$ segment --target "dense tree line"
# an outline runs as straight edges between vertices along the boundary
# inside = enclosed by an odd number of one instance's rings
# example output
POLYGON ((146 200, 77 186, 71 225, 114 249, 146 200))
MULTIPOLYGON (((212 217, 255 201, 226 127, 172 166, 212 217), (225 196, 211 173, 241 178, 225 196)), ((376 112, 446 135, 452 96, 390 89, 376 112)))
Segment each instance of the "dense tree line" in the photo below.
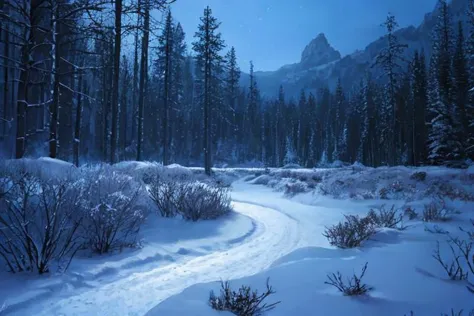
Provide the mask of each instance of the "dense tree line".
POLYGON ((0 2, 1 26, 2 99, 0 132, 4 148, 16 148, 8 154, 20 158, 26 155, 48 155, 80 163, 79 158, 112 162, 134 159, 159 160, 166 164, 204 165, 208 174, 215 164, 238 164, 252 162, 268 166, 296 163, 309 167, 340 161, 352 163, 357 161, 372 166, 405 164, 410 165, 440 164, 474 158, 474 102, 472 90, 474 84, 474 0, 470 0, 468 23, 453 25, 447 1, 440 0, 438 22, 433 35, 433 48, 429 57, 419 50, 407 60, 406 45, 398 41, 396 34, 398 26, 394 16, 389 15, 385 23, 387 44, 377 57, 364 80, 345 92, 340 82, 334 92, 324 87, 315 95, 302 91, 298 100, 287 99, 282 85, 275 99, 261 98, 252 62, 249 66, 249 86, 241 87, 237 53, 234 47, 227 48, 219 31, 220 22, 214 17, 210 8, 204 10, 191 47, 186 46, 184 29, 167 8, 168 0, 118 0, 111 4, 97 0, 84 0, 71 3, 60 0, 33 0, 13 2, 0 2), (163 22, 153 19, 152 10, 163 11, 163 22), (132 49, 121 49, 123 38, 129 39, 132 49))

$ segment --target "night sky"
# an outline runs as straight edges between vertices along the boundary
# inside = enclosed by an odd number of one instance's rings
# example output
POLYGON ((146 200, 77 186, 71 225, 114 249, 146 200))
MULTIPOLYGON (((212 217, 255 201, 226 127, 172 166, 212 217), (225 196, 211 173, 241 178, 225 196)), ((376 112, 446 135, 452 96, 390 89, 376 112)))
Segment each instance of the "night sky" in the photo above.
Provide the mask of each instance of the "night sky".
POLYGON ((436 0, 178 0, 172 7, 172 11, 176 19, 182 24, 187 36, 187 41, 191 43, 201 15, 206 5, 210 6, 218 20, 222 22, 221 31, 227 45, 236 47, 237 53, 242 70, 247 71, 249 61, 253 60, 256 70, 275 70, 286 64, 298 62, 305 46, 320 33, 325 33, 331 45, 344 55, 363 48, 368 44, 383 34, 384 30, 380 25, 384 20, 388 12, 393 12, 401 26, 417 25, 422 21, 424 14, 431 11, 435 6, 436 0))

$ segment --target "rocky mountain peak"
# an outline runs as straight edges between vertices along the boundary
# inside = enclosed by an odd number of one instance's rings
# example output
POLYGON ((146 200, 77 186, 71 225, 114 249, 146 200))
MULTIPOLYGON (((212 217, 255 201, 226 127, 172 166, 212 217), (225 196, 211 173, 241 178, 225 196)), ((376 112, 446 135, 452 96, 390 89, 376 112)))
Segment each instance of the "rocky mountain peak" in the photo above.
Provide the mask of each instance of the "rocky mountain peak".
POLYGON ((325 34, 321 33, 307 45, 302 54, 301 59, 301 64, 307 67, 314 67, 322 65, 340 59, 341 57, 340 53, 331 46, 326 38, 325 34))

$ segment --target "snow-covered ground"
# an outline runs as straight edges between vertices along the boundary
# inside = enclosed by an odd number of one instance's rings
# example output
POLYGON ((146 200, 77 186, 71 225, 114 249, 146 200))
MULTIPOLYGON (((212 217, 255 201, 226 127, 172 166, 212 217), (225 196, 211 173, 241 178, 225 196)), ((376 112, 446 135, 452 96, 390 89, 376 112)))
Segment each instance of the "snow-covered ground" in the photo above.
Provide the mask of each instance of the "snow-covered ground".
MULTIPOLYGON (((66 274, 41 277, 26 275, 1 274, 0 305, 5 302, 5 315, 188 315, 192 316, 226 315, 212 310, 208 304, 209 290, 219 291, 219 280, 230 280, 233 287, 237 288, 244 284, 263 290, 267 277, 277 292, 267 300, 281 302, 269 315, 403 315, 413 311, 418 315, 436 315, 474 308, 474 294, 467 291, 464 282, 448 280, 445 272, 432 256, 437 240, 447 240, 447 235, 427 233, 424 228, 434 226, 417 220, 407 222, 408 228, 403 231, 384 229, 360 248, 342 250, 332 247, 322 234, 325 228, 342 220, 344 214, 366 214, 372 208, 382 204, 402 206, 408 201, 419 213, 429 198, 423 194, 415 194, 441 179, 448 183, 453 182, 472 194, 473 171, 455 171, 442 168, 423 169, 427 174, 427 179, 421 186, 408 179, 415 169, 401 168, 372 169, 360 167, 343 170, 319 170, 325 177, 323 192, 334 191, 325 196, 315 187, 307 186, 296 196, 284 194, 285 188, 313 177, 315 182, 320 181, 314 170, 271 170, 269 178, 257 185, 255 180, 269 172, 262 169, 229 169, 219 172, 218 177, 237 179, 232 185, 232 196, 235 214, 221 220, 193 223, 186 223, 176 219, 164 219, 151 214, 142 230, 142 248, 113 255, 76 258, 66 274), (346 277, 358 273, 367 261, 369 266, 364 280, 375 289, 366 296, 348 298, 326 283, 326 274, 339 271, 346 277), (414 185, 408 192, 398 189, 399 183, 414 185), (382 196, 393 200, 381 200, 379 194, 385 185, 390 189, 382 196), (397 188, 392 190, 393 183, 397 183, 397 188)), ((453 234, 460 234, 458 226, 469 227, 469 218, 474 218, 473 203, 456 201, 451 204, 462 212, 450 221, 437 224, 453 234)), ((151 166, 141 163, 117 166, 135 173, 151 166)))

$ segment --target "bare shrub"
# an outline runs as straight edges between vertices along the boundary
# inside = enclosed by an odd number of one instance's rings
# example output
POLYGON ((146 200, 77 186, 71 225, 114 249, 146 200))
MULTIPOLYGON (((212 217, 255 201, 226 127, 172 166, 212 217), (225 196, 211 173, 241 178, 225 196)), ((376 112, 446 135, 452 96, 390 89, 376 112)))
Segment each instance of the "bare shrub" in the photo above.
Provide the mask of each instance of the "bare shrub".
POLYGON ((342 278, 342 274, 338 271, 337 273, 333 273, 327 276, 328 280, 324 283, 335 287, 342 293, 347 296, 352 296, 363 295, 372 290, 373 288, 362 282, 364 276, 367 269, 368 261, 364 266, 359 277, 355 273, 351 278, 347 278, 346 283, 342 278))
POLYGON ((462 263, 460 262, 461 256, 455 249, 452 243, 448 243, 451 250, 451 253, 453 257, 449 264, 441 257, 440 246, 439 242, 437 242, 437 247, 434 252, 433 256, 441 265, 451 280, 466 280, 468 276, 468 273, 464 271, 462 263))
POLYGON ((231 199, 229 193, 229 189, 224 187, 215 187, 197 182, 191 182, 189 183, 182 183, 176 203, 178 211, 183 217, 186 220, 194 221, 203 220, 211 220, 225 215, 231 212, 231 199))
POLYGON ((42 180, 35 176, 25 173, 21 173, 9 176, 9 188, 0 204, 0 256, 5 262, 11 272, 33 271, 42 274, 50 271, 52 262, 56 262, 59 269, 66 270, 81 244, 78 228, 81 222, 79 199, 82 192, 73 184, 65 180, 42 180))
MULTIPOLYGON (((462 229, 460 230, 468 236, 465 240, 458 237, 449 236, 448 244, 451 251, 451 259, 446 260, 441 257, 439 241, 433 255, 434 259, 440 263, 440 264, 446 272, 450 279, 455 280, 467 280, 469 272, 473 275, 474 273, 474 239, 473 237, 474 231, 469 231, 462 229)), ((474 294, 474 284, 468 282, 467 289, 474 294)), ((471 221, 474 227, 474 222, 472 219, 471 221)))
POLYGON ((363 241, 367 240, 376 233, 376 228, 371 220, 367 217, 361 218, 355 215, 345 215, 345 221, 337 224, 331 227, 326 227, 323 234, 329 241, 331 245, 341 248, 352 248, 359 247, 363 241))
POLYGON ((301 193, 304 193, 308 191, 308 186, 303 182, 297 180, 293 183, 288 183, 285 185, 285 189, 284 194, 287 196, 291 197, 301 193))
POLYGON ((443 229, 437 225, 435 225, 431 228, 425 225, 425 231, 435 234, 449 234, 449 231, 447 231, 443 229))
POLYGON ((462 187, 457 186, 452 183, 446 182, 446 180, 439 180, 432 183, 429 188, 425 192, 425 196, 431 196, 435 195, 451 199, 452 200, 470 201, 474 201, 474 195, 462 187))
POLYGON ((410 206, 407 206, 404 211, 404 215, 408 217, 410 219, 408 220, 413 220, 417 218, 418 217, 418 213, 410 206))
POLYGON ((424 210, 422 216, 422 220, 426 222, 441 221, 447 221, 451 220, 452 216, 458 212, 452 209, 447 207, 445 202, 443 198, 438 198, 433 201, 429 203, 424 205, 424 210))
MULTIPOLYGON (((470 316, 474 316, 474 309, 469 312, 468 314, 464 314, 464 310, 456 311, 453 309, 450 310, 452 311, 448 314, 446 313, 442 313, 441 316, 461 316, 465 315, 470 316)), ((415 314, 412 310, 409 315, 410 316, 414 316, 415 314)), ((405 316, 407 316, 406 314, 405 316)))
POLYGON ((269 284, 269 279, 267 279, 266 287, 266 291, 259 295, 257 290, 253 290, 248 286, 241 286, 237 291, 231 290, 229 282, 221 282, 221 286, 220 295, 217 297, 213 291, 211 291, 209 301, 210 306, 215 310, 222 311, 228 311, 240 316, 256 316, 263 315, 264 313, 274 309, 281 301, 269 304, 263 302, 270 296, 276 292, 273 289, 269 284))
POLYGON ((380 199, 384 199, 384 200, 388 199, 388 197, 389 189, 384 187, 379 190, 379 195, 380 199))
POLYGON ((149 183, 147 187, 147 191, 151 199, 156 205, 159 211, 162 216, 168 218, 175 217, 178 213, 176 202, 178 196, 179 196, 182 184, 181 184, 176 180, 165 180, 157 176, 153 177, 155 178, 150 179, 149 183))
POLYGON ((141 185, 134 181, 132 177, 115 172, 103 172, 98 175, 98 180, 85 183, 87 193, 83 202, 85 213, 83 224, 82 226, 84 235, 87 240, 87 245, 95 252, 101 254, 109 252, 119 248, 136 246, 139 229, 145 218, 145 214, 140 208, 137 202, 142 190, 141 185))
POLYGON ((372 222, 376 227, 380 227, 391 228, 401 229, 402 215, 398 213, 397 208, 396 210, 394 204, 390 209, 386 209, 384 204, 378 208, 376 210, 372 209, 369 212, 367 216, 372 222))
POLYGON ((410 177, 410 179, 418 181, 425 181, 427 174, 427 173, 422 171, 420 172, 414 172, 410 177))

